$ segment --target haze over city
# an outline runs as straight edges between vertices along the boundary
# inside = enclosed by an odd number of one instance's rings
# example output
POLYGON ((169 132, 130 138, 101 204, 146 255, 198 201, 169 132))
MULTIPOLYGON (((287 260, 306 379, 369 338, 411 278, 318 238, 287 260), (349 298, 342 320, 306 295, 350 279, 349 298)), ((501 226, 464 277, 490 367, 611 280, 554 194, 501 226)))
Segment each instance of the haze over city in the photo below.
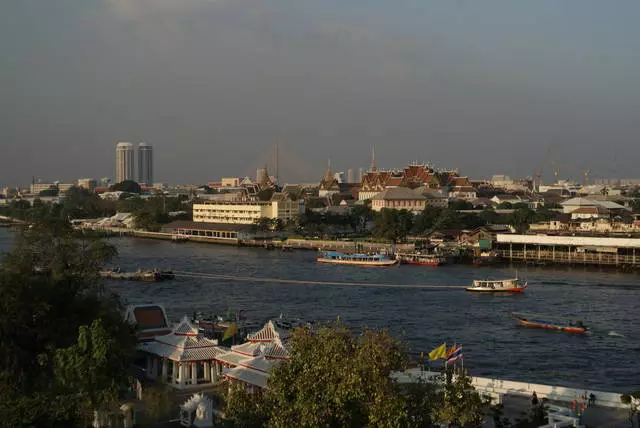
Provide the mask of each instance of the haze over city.
POLYGON ((371 146, 375 146, 379 168, 403 167, 409 160, 429 161, 443 167, 459 168, 463 175, 487 177, 496 172, 525 177, 540 167, 549 177, 552 160, 560 166, 561 174, 579 178, 583 169, 592 169, 592 177, 636 177, 640 102, 640 55, 637 49, 640 2, 556 1, 517 2, 497 1, 378 2, 337 1, 307 2, 271 0, 100 0, 82 1, 61 0, 54 2, 7 2, 0 17, 0 44, 3 105, 0 117, 0 183, 15 185, 29 182, 33 176, 66 181, 85 176, 114 176, 114 146, 119 141, 148 141, 155 149, 155 180, 167 182, 203 183, 224 175, 252 175, 258 167, 271 161, 270 149, 276 140, 281 144, 280 176, 286 181, 318 181, 329 157, 337 171, 368 166, 371 146))

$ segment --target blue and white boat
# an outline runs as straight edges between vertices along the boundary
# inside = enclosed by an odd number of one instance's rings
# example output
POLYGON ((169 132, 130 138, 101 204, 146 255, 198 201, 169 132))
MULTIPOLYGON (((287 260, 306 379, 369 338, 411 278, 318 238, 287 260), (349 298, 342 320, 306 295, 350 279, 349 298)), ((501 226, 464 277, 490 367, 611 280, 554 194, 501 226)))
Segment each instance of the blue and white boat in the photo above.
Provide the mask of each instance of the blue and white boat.
POLYGON ((378 253, 372 254, 355 254, 332 251, 321 251, 317 258, 317 262, 326 263, 341 264, 363 266, 391 266, 397 264, 398 260, 394 259, 387 255, 378 253))

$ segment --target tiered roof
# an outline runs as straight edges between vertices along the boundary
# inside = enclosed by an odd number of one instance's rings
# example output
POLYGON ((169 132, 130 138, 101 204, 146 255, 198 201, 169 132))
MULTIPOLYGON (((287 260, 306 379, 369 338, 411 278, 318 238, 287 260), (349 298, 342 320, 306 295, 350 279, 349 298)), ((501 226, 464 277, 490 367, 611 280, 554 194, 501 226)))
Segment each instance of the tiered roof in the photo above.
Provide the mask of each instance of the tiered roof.
POLYGON ((262 329, 255 333, 246 335, 249 342, 272 342, 277 339, 281 341, 285 340, 289 337, 289 333, 286 330, 279 329, 271 320, 266 323, 262 329))
POLYGON ((225 377, 233 379, 262 388, 266 388, 270 370, 277 364, 277 360, 287 360, 291 358, 291 351, 287 343, 282 341, 289 337, 289 333, 276 327, 273 321, 268 321, 262 329, 255 333, 248 335, 246 344, 232 346, 230 351, 215 358, 220 362, 233 367, 222 372, 225 377))
POLYGON ((138 349, 177 362, 214 360, 228 352, 227 348, 217 346, 217 341, 206 338, 199 331, 185 316, 181 322, 176 326, 170 334, 155 337, 153 341, 139 344, 138 349))

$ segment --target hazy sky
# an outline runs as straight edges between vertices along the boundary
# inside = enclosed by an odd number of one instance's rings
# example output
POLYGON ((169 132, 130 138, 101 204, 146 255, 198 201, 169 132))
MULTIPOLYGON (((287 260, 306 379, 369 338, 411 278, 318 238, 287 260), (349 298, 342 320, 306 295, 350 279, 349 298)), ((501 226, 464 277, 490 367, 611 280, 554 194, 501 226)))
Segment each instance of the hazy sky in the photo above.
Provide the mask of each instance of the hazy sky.
POLYGON ((415 0, 22 0, 4 2, 0 16, 0 184, 27 184, 35 174, 45 180, 114 176, 115 143, 144 141, 154 145, 156 182, 204 183, 225 176, 245 176, 270 160, 270 148, 277 139, 281 141, 281 179, 291 182, 319 180, 329 157, 336 169, 366 167, 370 161, 370 147, 375 144, 378 167, 400 167, 412 160, 429 161, 443 167, 459 167, 462 174, 483 178, 497 172, 524 176, 541 167, 550 175, 552 158, 560 166, 560 175, 577 177, 584 168, 591 168, 593 177, 640 177, 640 0, 431 1, 415 0))

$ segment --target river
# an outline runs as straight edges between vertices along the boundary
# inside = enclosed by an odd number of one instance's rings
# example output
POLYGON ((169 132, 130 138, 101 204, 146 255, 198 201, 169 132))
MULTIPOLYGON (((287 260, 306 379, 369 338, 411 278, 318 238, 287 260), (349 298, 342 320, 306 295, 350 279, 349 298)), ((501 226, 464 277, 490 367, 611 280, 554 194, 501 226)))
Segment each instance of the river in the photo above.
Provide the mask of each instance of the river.
MULTIPOLYGON (((315 264, 315 253, 308 251, 285 252, 217 245, 188 243, 184 244, 132 238, 111 238, 119 252, 118 265, 125 270, 154 267, 189 272, 301 280, 300 284, 183 277, 161 283, 107 282, 107 288, 117 293, 128 303, 156 302, 164 305, 173 321, 196 311, 221 314, 230 307, 235 311, 243 309, 250 319, 260 321, 283 313, 292 318, 324 321, 339 318, 349 325, 388 328, 396 336, 406 341, 413 354, 426 353, 443 342, 463 344, 465 367, 474 375, 550 384, 624 392, 640 387, 640 372, 638 362, 640 354, 640 283, 638 275, 579 268, 528 268, 520 270, 519 275, 529 281, 529 287, 524 295, 475 295, 460 289, 430 289, 403 287, 374 287, 347 285, 305 284, 304 281, 399 284, 468 285, 474 279, 512 277, 516 268, 455 265, 433 268, 417 266, 399 266, 388 268, 369 268, 315 264), (578 317, 596 332, 584 336, 518 327, 508 314, 513 311, 578 317)), ((8 231, 0 229, 0 250, 9 250, 12 238, 8 231)), ((433 362, 432 367, 439 367, 443 362, 433 362)))

